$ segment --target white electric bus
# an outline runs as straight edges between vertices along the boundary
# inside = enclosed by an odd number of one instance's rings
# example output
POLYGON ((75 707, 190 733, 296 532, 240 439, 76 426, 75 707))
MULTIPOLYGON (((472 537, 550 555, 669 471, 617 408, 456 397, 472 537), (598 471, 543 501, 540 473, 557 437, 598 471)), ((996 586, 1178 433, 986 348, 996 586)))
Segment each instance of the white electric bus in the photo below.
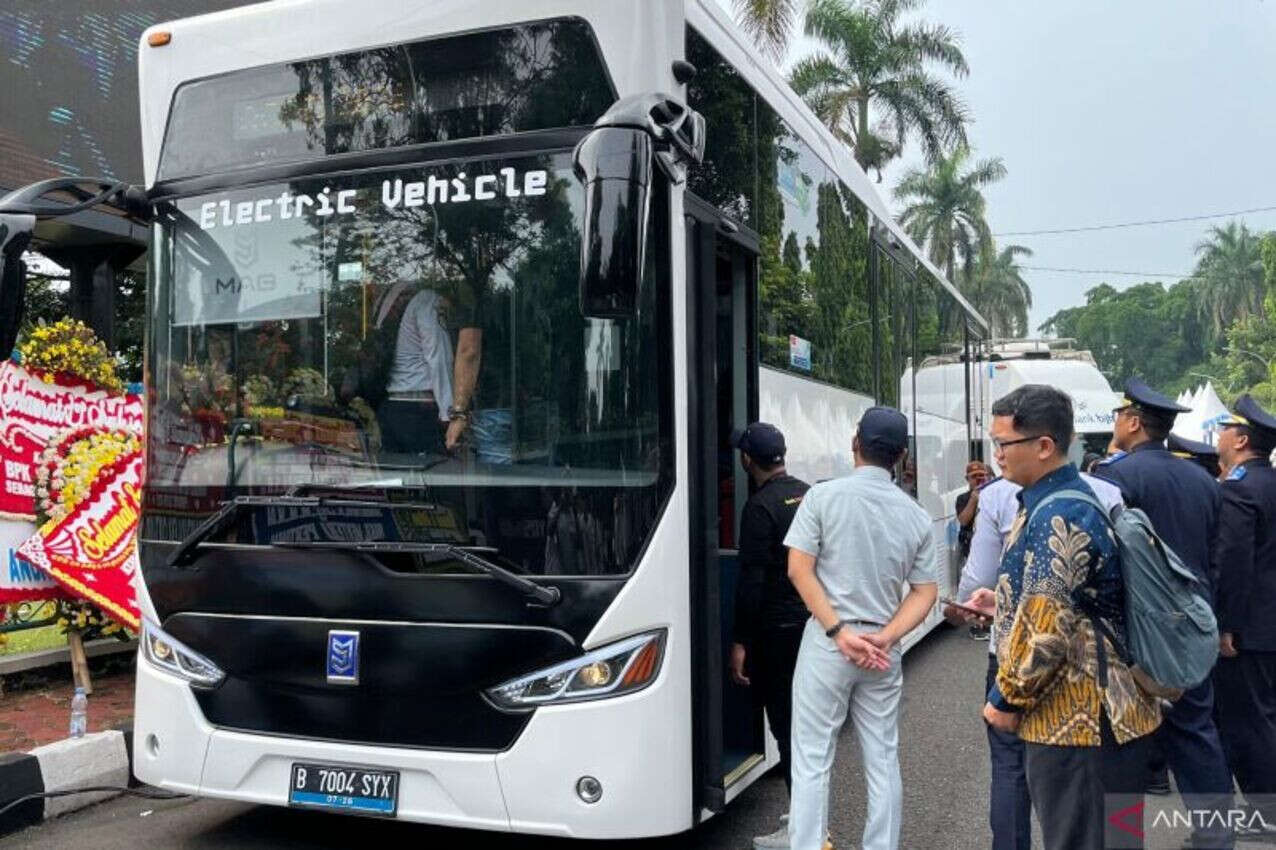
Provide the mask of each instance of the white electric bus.
MULTIPOLYGON (((724 673, 734 599, 736 522, 748 487, 728 440, 730 429, 760 417, 786 432, 790 471, 813 482, 847 473, 854 423, 872 403, 903 405, 917 439, 896 477, 929 511, 942 538, 954 512, 947 499, 983 437, 976 415, 984 323, 904 234, 854 161, 710 0, 488 0, 482 3, 277 1, 152 27, 139 48, 145 187, 102 186, 99 195, 152 222, 146 356, 148 478, 141 526, 139 600, 146 623, 136 689, 135 772, 144 782, 196 795, 507 831, 607 839, 678 833, 713 815, 777 761, 759 709, 724 673), (405 366, 430 375, 430 391, 391 386, 384 371, 403 321, 423 354, 405 366), (914 405, 909 364, 956 352, 962 366, 914 405)), ((0 202, 1 225, 21 229, 25 213, 51 214, 30 190, 0 202)))

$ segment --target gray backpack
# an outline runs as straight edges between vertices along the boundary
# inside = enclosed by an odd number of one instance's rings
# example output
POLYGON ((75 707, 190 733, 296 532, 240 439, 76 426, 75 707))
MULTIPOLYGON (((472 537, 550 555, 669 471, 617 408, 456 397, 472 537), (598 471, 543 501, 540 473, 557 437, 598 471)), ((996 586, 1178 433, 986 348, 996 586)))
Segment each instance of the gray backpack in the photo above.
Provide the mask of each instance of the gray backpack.
MULTIPOLYGON (((1080 594, 1074 595, 1074 601, 1090 618, 1097 633, 1108 637, 1141 686, 1151 694, 1173 700, 1208 677, 1217 659, 1219 640, 1217 622, 1197 577, 1155 532, 1143 510, 1125 507, 1114 520, 1095 498, 1079 490, 1063 490, 1050 495, 1035 508, 1033 513, 1055 500, 1074 499, 1095 506, 1115 535, 1121 559, 1121 572, 1125 587, 1126 640, 1118 639, 1087 606, 1087 600, 1080 594)), ((1102 641, 1098 641, 1100 686, 1106 686, 1106 655, 1102 641)))

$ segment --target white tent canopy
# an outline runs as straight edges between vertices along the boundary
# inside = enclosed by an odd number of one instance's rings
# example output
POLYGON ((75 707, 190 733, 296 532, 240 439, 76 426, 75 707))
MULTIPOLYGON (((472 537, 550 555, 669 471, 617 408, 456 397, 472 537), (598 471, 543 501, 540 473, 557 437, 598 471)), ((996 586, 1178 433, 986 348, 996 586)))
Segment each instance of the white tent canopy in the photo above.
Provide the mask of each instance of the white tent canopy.
POLYGON ((1215 391, 1210 382, 1189 393, 1185 391, 1179 398, 1179 403, 1191 408, 1190 412, 1178 414, 1172 432, 1183 438, 1215 445, 1219 423, 1229 417, 1230 413, 1215 391))

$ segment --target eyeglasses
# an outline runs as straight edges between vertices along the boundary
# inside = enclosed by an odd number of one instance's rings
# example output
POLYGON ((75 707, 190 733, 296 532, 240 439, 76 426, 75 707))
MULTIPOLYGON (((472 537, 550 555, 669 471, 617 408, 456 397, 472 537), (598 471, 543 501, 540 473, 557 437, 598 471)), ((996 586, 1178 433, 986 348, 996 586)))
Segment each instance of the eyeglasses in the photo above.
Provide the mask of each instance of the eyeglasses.
POLYGON ((1011 440, 1001 440, 993 439, 992 442, 996 451, 1002 452, 1007 447, 1036 440, 1045 437, 1052 439, 1047 435, 1034 435, 1011 440))

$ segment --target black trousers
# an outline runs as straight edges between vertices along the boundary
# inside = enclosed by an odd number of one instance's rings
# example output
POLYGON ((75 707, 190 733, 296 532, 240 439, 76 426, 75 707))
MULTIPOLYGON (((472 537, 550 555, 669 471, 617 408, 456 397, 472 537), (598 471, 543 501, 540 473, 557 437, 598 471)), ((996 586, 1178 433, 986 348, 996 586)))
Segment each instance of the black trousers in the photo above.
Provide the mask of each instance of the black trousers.
POLYGON ((1234 658, 1220 658, 1214 670, 1215 698, 1219 729, 1230 767, 1240 788, 1250 805, 1260 809, 1268 823, 1276 822, 1276 806, 1269 795, 1276 795, 1276 652, 1242 651, 1234 658))
POLYGON ((765 708, 772 734, 776 738, 781 761, 781 768, 787 787, 791 788, 791 735, 793 678, 804 625, 800 624, 763 626, 750 652, 752 659, 749 674, 756 698, 765 708))
MULTIPOLYGON (((1163 722, 1153 737, 1174 776, 1176 786, 1188 809, 1210 809, 1225 813, 1232 808, 1232 780, 1214 717, 1214 689, 1210 678, 1203 683, 1185 692, 1164 715, 1163 722)), ((1205 829, 1194 832, 1193 846, 1203 848, 1229 848, 1234 846, 1234 837, 1230 829, 1222 826, 1225 818, 1216 823, 1212 821, 1205 829)))
POLYGON ((1033 806, 1041 826, 1045 850, 1103 850, 1107 847, 1142 847, 1142 808, 1121 811, 1142 801, 1151 734, 1123 744, 1116 743, 1106 716, 1101 719, 1101 745, 1097 747, 1057 746, 1027 742, 1025 752, 1027 779, 1033 806), (1126 827, 1113 823, 1110 817, 1126 827))
POLYGON ((377 410, 377 417, 382 433, 382 449, 387 452, 409 454, 431 453, 440 455, 444 454, 446 425, 439 418, 439 410, 436 403, 422 400, 398 400, 386 399, 377 410))

